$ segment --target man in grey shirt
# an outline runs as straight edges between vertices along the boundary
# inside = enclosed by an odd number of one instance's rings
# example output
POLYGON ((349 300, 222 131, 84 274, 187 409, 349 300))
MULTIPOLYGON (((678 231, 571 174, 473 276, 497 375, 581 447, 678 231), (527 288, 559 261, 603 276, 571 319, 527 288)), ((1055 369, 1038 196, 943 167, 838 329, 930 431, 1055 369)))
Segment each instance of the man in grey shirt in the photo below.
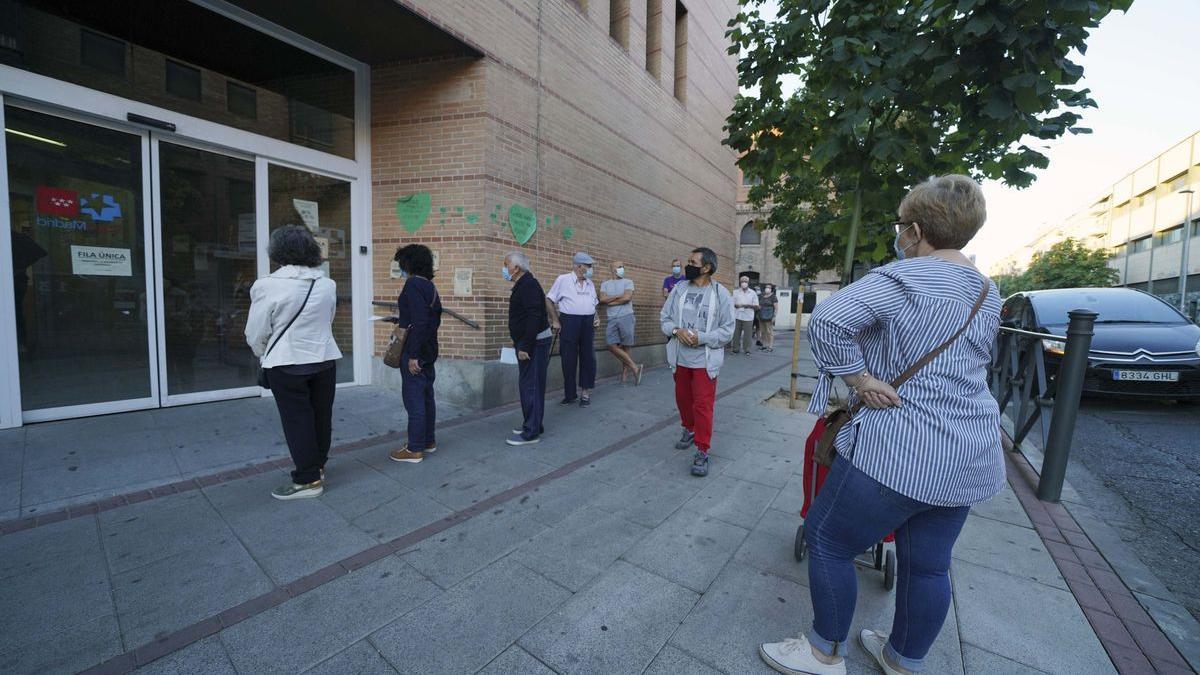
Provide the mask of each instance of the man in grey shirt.
POLYGON ((599 304, 607 306, 606 343, 608 349, 622 364, 621 383, 625 384, 628 373, 633 372, 635 384, 640 385, 644 370, 644 365, 635 363, 630 353, 630 349, 634 343, 635 316, 632 301, 634 286, 633 281, 627 278, 624 262, 616 259, 610 266, 612 277, 601 284, 599 296, 599 304))
POLYGON ((711 278, 717 269, 718 261, 715 251, 702 247, 694 250, 688 260, 685 281, 678 283, 669 295, 660 313, 661 331, 671 338, 667 345, 667 362, 674 373, 676 401, 683 431, 676 448, 685 449, 694 445, 697 450, 692 460, 691 474, 702 477, 708 474, 717 377, 724 360, 724 348, 731 338, 735 324, 732 294, 711 278))

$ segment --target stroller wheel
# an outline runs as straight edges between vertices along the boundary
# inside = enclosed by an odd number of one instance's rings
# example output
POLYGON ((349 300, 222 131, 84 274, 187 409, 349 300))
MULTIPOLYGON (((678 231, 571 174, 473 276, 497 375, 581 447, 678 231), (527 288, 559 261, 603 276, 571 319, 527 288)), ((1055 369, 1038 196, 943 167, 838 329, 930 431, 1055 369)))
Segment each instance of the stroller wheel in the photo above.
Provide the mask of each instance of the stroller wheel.
POLYGON ((884 584, 885 590, 889 591, 893 590, 895 583, 897 563, 894 551, 888 550, 886 553, 886 557, 884 565, 884 584))
POLYGON ((874 569, 881 570, 884 564, 884 545, 882 542, 878 542, 875 546, 873 560, 874 569))
POLYGON ((807 544, 805 534, 805 528, 803 524, 798 527, 798 528, 795 540, 794 549, 794 553, 795 559, 799 562, 803 561, 807 552, 807 544))

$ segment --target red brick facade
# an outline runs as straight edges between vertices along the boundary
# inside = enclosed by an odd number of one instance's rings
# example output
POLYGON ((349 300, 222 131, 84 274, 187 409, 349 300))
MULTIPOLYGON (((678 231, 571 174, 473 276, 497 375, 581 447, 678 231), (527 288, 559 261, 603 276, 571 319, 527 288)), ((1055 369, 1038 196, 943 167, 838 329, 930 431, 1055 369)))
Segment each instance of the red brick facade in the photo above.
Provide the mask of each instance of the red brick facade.
MULTIPOLYGON (((568 271, 572 253, 584 249, 597 259, 596 281, 608 278, 608 262, 620 256, 637 287, 638 344, 663 342, 656 329, 661 282, 673 257, 685 257, 694 246, 709 245, 720 254, 722 280, 732 275, 736 241, 734 210, 736 178, 733 152, 721 145, 723 123, 736 92, 735 62, 725 51, 724 25, 735 12, 734 0, 691 0, 686 3, 686 73, 676 71, 674 49, 650 50, 657 77, 647 70, 646 13, 661 2, 658 45, 676 45, 676 0, 492 0, 400 0, 402 4, 482 54, 371 67, 372 220, 375 300, 394 300, 401 286, 389 274, 389 261, 398 244, 427 243, 439 256, 437 283, 446 306, 480 323, 478 332, 447 316, 442 331, 442 353, 449 358, 493 360, 508 341, 505 327, 508 287, 499 274, 504 253, 520 247, 532 260, 534 272, 547 288, 557 274, 568 271), (432 202, 427 222, 413 235, 401 226, 395 209, 398 197, 428 192, 432 202), (535 210, 538 230, 521 248, 506 221, 513 203, 535 210), (622 35, 629 49, 610 36, 610 4, 628 12, 622 35), (471 269, 471 294, 455 294, 455 270, 471 269), (677 74, 686 84, 685 105, 674 94, 677 74)), ((377 353, 388 332, 383 324, 376 327, 377 353)))

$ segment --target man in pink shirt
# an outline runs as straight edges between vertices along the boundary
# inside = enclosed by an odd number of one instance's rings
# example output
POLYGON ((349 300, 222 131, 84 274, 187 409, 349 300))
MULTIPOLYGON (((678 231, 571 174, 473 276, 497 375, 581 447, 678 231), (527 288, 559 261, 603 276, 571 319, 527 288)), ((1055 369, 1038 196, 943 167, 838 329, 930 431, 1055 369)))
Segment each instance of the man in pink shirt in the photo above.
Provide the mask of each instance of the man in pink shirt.
POLYGON ((579 252, 573 256, 574 271, 558 276, 546 297, 557 306, 561 324, 560 341, 560 359, 563 371, 564 395, 561 405, 571 405, 576 399, 577 370, 580 393, 579 398, 580 407, 590 405, 590 394, 595 385, 596 365, 594 346, 594 334, 599 322, 596 308, 598 304, 597 292, 592 280, 594 260, 587 253, 579 252))

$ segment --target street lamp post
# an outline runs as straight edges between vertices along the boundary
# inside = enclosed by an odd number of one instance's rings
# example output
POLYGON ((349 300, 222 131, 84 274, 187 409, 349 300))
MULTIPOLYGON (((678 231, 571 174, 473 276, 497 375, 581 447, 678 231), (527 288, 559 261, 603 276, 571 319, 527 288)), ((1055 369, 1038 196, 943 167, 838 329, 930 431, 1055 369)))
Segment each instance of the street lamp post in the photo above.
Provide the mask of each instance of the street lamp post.
POLYGON ((1179 310, 1186 313, 1186 300, 1190 244, 1192 224, 1192 202, 1194 191, 1190 187, 1179 191, 1187 194, 1187 203, 1182 234, 1183 236, 1180 268, 1179 287, 1179 310))

